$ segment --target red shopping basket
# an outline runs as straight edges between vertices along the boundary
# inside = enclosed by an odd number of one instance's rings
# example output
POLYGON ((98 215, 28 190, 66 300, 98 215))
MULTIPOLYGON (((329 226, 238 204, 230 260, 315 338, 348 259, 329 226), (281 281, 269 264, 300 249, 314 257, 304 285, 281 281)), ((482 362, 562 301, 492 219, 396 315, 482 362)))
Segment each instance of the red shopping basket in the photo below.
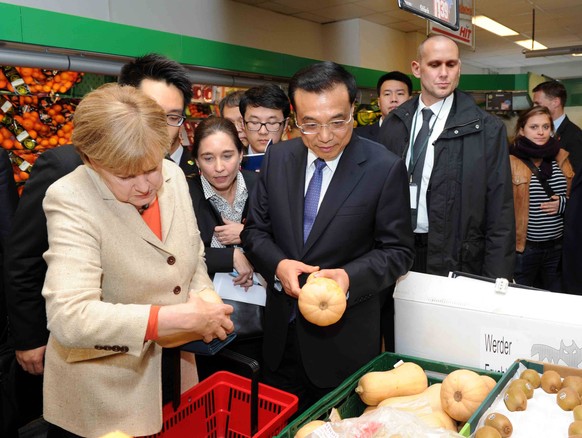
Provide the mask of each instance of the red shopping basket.
POLYGON ((182 394, 180 407, 174 412, 171 402, 164 406, 163 411, 164 424, 162 431, 151 437, 176 438, 220 438, 224 437, 235 438, 247 438, 272 437, 284 428, 290 416, 297 411, 298 400, 296 396, 263 384, 258 384, 258 432, 251 435, 251 379, 221 370, 182 394))

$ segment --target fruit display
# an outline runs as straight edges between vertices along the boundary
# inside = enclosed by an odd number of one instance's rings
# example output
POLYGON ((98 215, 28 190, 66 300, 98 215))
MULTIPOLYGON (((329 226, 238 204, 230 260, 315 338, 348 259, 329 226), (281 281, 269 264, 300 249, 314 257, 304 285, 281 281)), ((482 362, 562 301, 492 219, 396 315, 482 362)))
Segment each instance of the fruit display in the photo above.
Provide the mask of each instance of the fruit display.
POLYGON ((373 124, 378 120, 381 114, 377 99, 375 99, 369 104, 363 104, 359 105, 355 112, 354 118, 358 126, 364 126, 368 125, 373 124))
POLYGON ((582 391, 582 378, 578 375, 569 375, 563 378, 561 372, 551 369, 546 371, 541 374, 532 369, 526 369, 514 375, 507 383, 480 422, 481 427, 476 430, 475 438, 497 436, 488 427, 493 427, 504 438, 511 437, 515 438, 539 436, 555 436, 574 437, 582 432, 582 428, 578 429, 582 424, 582 399, 579 391, 582 391))
POLYGON ((82 80, 83 74, 78 72, 60 71, 23 67, 1 66, 0 71, 0 146, 9 151, 14 170, 15 179, 17 183, 25 182, 32 166, 40 153, 47 149, 70 143, 73 126, 72 117, 78 100, 60 96, 82 80))

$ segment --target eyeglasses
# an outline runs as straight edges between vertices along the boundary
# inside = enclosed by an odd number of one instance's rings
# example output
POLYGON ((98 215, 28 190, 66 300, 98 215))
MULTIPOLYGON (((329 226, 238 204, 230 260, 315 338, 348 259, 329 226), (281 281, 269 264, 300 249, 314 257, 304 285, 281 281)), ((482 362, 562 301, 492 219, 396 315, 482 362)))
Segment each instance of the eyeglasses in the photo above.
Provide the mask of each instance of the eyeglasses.
POLYGON ((346 120, 334 120, 326 124, 313 123, 309 123, 299 124, 296 118, 295 122, 297 126, 303 134, 310 135, 314 135, 319 133, 325 126, 333 132, 339 132, 344 131, 352 120, 352 116, 350 113, 350 117, 346 120))
POLYGON ((177 114, 168 114, 167 113, 166 118, 167 125, 175 127, 181 127, 183 123, 186 118, 186 116, 177 114))
POLYGON ((265 123, 253 121, 242 121, 242 122, 248 131, 260 131, 264 125, 268 132, 278 132, 287 120, 285 119, 279 122, 269 122, 265 123))

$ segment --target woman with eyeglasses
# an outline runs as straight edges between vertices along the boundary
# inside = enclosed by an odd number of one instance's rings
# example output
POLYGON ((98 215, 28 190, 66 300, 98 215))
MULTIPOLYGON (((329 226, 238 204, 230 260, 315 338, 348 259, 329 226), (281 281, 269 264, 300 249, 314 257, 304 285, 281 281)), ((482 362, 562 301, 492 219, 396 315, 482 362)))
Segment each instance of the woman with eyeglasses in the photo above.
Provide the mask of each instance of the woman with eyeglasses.
POLYGON ((176 337, 209 342, 215 338, 224 339, 233 330, 231 306, 207 301, 201 297, 215 293, 205 265, 203 249, 184 174, 177 165, 164 158, 170 147, 165 111, 153 100, 135 87, 106 84, 85 96, 75 111, 73 142, 84 164, 51 185, 43 202, 47 223, 49 250, 43 254, 48 268, 42 293, 46 301, 47 319, 50 335, 46 350, 44 373, 44 419, 50 423, 48 438, 99 436, 118 430, 133 436, 153 435, 162 430, 162 400, 172 400, 197 383, 196 366, 193 354, 169 348, 176 337), (172 353, 169 367, 164 367, 163 354, 172 353))
MULTIPOLYGON (((190 192, 202 239, 205 246, 206 263, 211 277, 218 273, 232 275, 233 286, 246 289, 254 285, 254 268, 242 250, 240 236, 247 214, 249 197, 259 176, 256 172, 240 170, 243 153, 243 145, 239 138, 235 125, 227 119, 214 117, 203 120, 195 130, 192 154, 199 169, 199 174, 188 178, 190 192)), ((246 306, 226 300, 226 302, 234 305, 233 321, 237 331, 237 338, 227 347, 260 362, 262 341, 262 331, 257 329, 261 326, 262 309, 257 306, 246 306)), ((203 378, 221 369, 229 368, 227 363, 223 363, 217 358, 197 358, 199 375, 203 378)))
POLYGON ((559 143, 553 136, 553 122, 549 111, 546 107, 536 106, 521 113, 517 121, 514 140, 510 148, 510 158, 513 186, 516 227, 516 262, 514 279, 517 283, 557 292, 561 292, 561 261, 563 226, 563 217, 567 202, 574 173, 568 158, 569 153, 560 147, 559 143))

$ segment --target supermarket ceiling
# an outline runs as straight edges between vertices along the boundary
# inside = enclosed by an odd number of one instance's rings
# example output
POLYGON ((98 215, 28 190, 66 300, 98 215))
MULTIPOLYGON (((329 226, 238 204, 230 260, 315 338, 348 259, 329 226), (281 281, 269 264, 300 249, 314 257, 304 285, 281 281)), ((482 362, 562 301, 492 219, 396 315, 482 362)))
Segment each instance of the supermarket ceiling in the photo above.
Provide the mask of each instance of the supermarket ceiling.
MULTIPOLYGON (((462 57, 464 63, 480 68, 493 70, 523 68, 534 66, 576 63, 570 67, 581 65, 576 74, 582 69, 582 58, 566 55, 526 59, 522 52, 523 48, 514 42, 519 40, 530 39, 532 35, 533 12, 535 8, 535 40, 549 48, 582 45, 582 0, 475 0, 475 15, 484 15, 518 32, 516 36, 501 37, 475 26, 476 48, 474 53, 470 47, 461 45, 462 57)), ((235 0, 248 5, 323 24, 357 18, 373 22, 403 32, 427 32, 426 20, 399 9, 396 0, 235 0)))

